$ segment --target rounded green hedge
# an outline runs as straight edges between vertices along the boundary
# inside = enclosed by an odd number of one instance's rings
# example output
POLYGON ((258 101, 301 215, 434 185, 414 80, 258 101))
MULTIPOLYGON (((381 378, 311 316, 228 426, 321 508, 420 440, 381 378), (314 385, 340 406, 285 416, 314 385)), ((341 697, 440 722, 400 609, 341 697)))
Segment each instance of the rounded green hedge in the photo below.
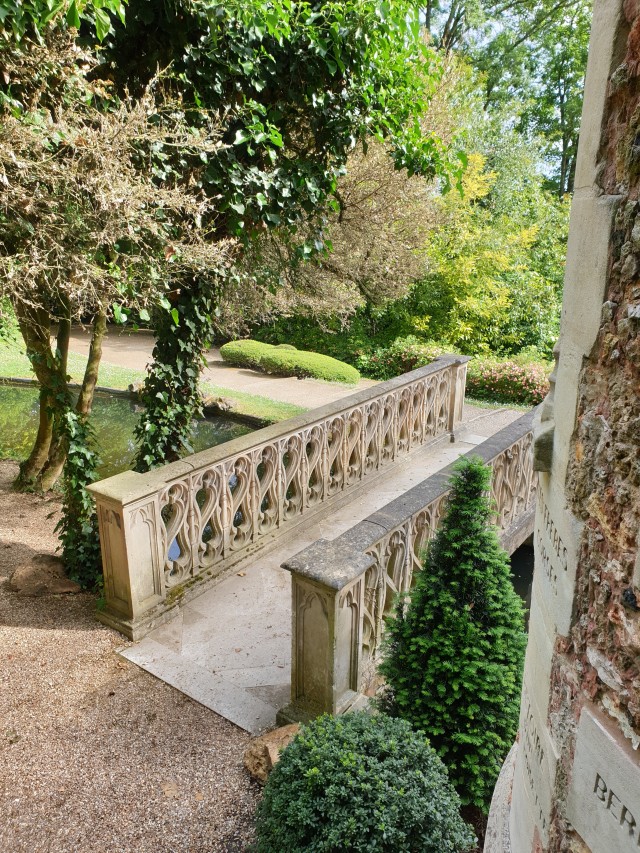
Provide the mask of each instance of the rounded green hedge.
POLYGON ((224 361, 235 366, 261 370, 275 375, 305 377, 320 379, 327 381, 354 384, 360 380, 360 373, 353 367, 328 356, 296 349, 287 345, 275 346, 252 340, 243 340, 228 343, 221 347, 220 352, 224 361))
POLYGON ((227 343, 220 348, 220 354, 225 362, 234 366, 255 369, 259 369, 261 358, 267 350, 274 348, 271 345, 251 340, 240 340, 227 343))
POLYGON ((422 733, 416 733, 406 721, 359 711, 339 717, 323 716, 304 727, 282 754, 267 782, 257 813, 257 853, 279 853, 353 851, 387 852, 460 853, 473 849, 475 841, 471 829, 459 816, 460 801, 448 779, 446 769, 422 733))
POLYGON ((305 377, 320 379, 327 381, 354 384, 358 382, 360 378, 359 372, 351 366, 325 355, 298 350, 294 351, 284 350, 273 347, 270 352, 266 353, 261 360, 260 366, 262 370, 275 375, 305 377))

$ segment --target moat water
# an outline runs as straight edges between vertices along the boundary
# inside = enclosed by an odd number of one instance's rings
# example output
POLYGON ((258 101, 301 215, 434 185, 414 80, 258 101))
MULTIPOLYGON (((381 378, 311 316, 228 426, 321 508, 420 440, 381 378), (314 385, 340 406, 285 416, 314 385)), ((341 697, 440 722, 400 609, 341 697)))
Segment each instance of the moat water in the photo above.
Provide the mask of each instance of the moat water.
MULTIPOLYGON (((91 419, 96 435, 96 446, 101 462, 97 473, 101 479, 131 468, 136 448, 133 436, 135 426, 139 417, 140 407, 133 401, 126 398, 97 393, 95 397, 91 419)), ((39 408, 37 388, 30 386, 0 386, 0 458, 8 457, 20 460, 26 458, 32 446, 37 429, 39 408)), ((191 438, 193 452, 204 450, 250 432, 253 428, 221 416, 198 420, 194 425, 191 438)))

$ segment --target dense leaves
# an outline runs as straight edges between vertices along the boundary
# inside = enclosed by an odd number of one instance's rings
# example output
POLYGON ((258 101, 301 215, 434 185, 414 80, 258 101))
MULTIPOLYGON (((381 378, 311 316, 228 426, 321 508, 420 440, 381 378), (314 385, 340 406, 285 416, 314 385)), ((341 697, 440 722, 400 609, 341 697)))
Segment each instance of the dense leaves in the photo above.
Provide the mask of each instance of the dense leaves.
POLYGON ((147 376, 140 400, 145 408, 135 432, 138 446, 134 469, 145 472, 156 465, 177 460, 185 451, 190 452, 189 438, 193 419, 202 414, 202 398, 199 386, 200 373, 205 365, 204 355, 212 336, 212 322, 217 297, 215 273, 213 269, 207 277, 201 275, 188 288, 171 294, 171 301, 156 315, 156 344, 153 351, 153 366, 147 376))
MULTIPOLYGON (((217 227, 228 235, 241 235, 258 227, 293 226, 316 212, 333 193, 353 146, 374 136, 387 139, 396 165, 421 174, 440 175, 445 182, 460 171, 461 164, 449 162, 447 152, 436 137, 422 131, 419 118, 426 109, 439 67, 435 54, 424 45, 410 2, 387 3, 376 0, 318 3, 265 0, 243 2, 160 5, 146 0, 134 0, 128 8, 127 24, 106 41, 105 57, 112 57, 113 73, 122 85, 145 85, 157 67, 171 64, 170 74, 174 85, 179 87, 186 103, 215 112, 225 124, 223 149, 207 161, 199 180, 204 193, 215 194, 226 217, 217 227), (149 45, 141 57, 138 47, 141 42, 149 45)), ((186 166, 168 150, 162 152, 165 179, 177 179, 186 166)), ((324 243, 320 230, 312 241, 306 241, 299 250, 306 257, 324 243)))
POLYGON ((349 851, 392 853, 415 851, 421 853, 464 853, 474 847, 473 833, 459 816, 460 801, 447 778, 446 770, 422 733, 415 733, 405 721, 359 712, 336 718, 324 716, 303 728, 283 753, 268 780, 258 811, 256 853, 287 853, 349 851))
MULTIPOLYGON (((161 5, 143 0, 133 0, 128 7, 126 27, 117 27, 105 43, 104 60, 117 86, 145 88, 160 63, 169 87, 180 92, 184 116, 197 132, 204 116, 215 116, 221 125, 220 146, 213 152, 198 151, 198 157, 159 140, 148 153, 158 186, 190 187, 192 193, 214 201, 219 213, 208 222, 211 241, 240 237, 247 246, 266 230, 277 228, 292 236, 300 224, 314 221, 313 228, 304 228, 294 252, 302 260, 326 249, 322 211, 333 206, 338 181, 356 144, 366 147, 368 138, 385 139, 394 164, 413 173, 440 176, 444 184, 460 176, 461 161, 450 162, 446 147, 433 135, 424 133, 419 120, 426 109, 438 70, 435 55, 425 46, 409 2, 389 3, 372 0, 320 4, 287 0, 161 5), (139 44, 147 45, 141 56, 139 44)), ((201 348, 210 337, 213 301, 206 310, 194 310, 193 325, 175 363, 177 330, 166 320, 158 325, 156 359, 146 384, 145 401, 162 401, 147 411, 138 434, 142 441, 137 468, 173 458, 198 402, 191 391, 173 398, 167 389, 170 380, 179 389, 188 389, 200 370, 201 348), (172 418, 179 426, 172 432, 168 424, 172 418)), ((195 280, 193 285, 181 282, 181 304, 186 307, 191 290, 197 303, 205 295, 204 283, 195 280)), ((236 272, 219 276, 220 292, 232 293, 236 272)))
POLYGON ((63 504, 61 517, 56 528, 58 532, 67 574, 85 588, 93 589, 102 582, 102 568, 97 518, 93 500, 85 487, 96 479, 96 469, 99 461, 95 448, 95 437, 89 420, 76 411, 68 397, 62 410, 61 420, 61 432, 67 448, 66 460, 62 481, 63 504))
POLYGON ((220 350, 223 360, 233 365, 247 367, 282 376, 296 376, 300 378, 310 377, 327 381, 351 384, 357 383, 360 377, 358 371, 353 367, 328 356, 304 350, 299 350, 290 345, 273 346, 269 344, 251 340, 242 340, 226 343, 220 350))
POLYGON ((463 460, 458 464, 446 510, 408 600, 399 600, 395 616, 387 622, 386 656, 380 668, 388 684, 381 707, 424 731, 444 763, 463 802, 487 811, 501 764, 513 742, 517 729, 523 660, 526 643, 522 604, 511 585, 508 555, 501 549, 495 528, 490 524, 491 508, 486 493, 490 483, 490 469, 479 459, 463 460))

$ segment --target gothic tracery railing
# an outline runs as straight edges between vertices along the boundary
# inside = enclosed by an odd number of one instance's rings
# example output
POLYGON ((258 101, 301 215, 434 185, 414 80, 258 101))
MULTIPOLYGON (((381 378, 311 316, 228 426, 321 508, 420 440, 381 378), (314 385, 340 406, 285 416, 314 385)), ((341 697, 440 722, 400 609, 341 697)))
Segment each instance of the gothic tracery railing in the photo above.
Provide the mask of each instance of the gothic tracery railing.
POLYGON ((252 550, 258 548, 347 492, 356 490, 368 478, 413 449, 453 430, 462 416, 467 358, 446 355, 425 367, 357 393, 348 398, 141 475, 129 471, 90 487, 96 498, 103 557, 107 610, 101 617, 130 636, 144 635, 143 612, 149 618, 173 592, 215 575, 252 550))
MULTIPOLYGON (((325 711, 337 713, 352 705, 374 680, 385 618, 390 613, 397 594, 410 589, 415 572, 420 570, 424 548, 434 533, 447 498, 452 465, 448 466, 332 541, 320 540, 283 564, 293 574, 292 653, 292 704, 282 712, 282 720, 303 719, 325 711), (317 615, 312 623, 302 612, 296 612, 296 602, 303 602, 306 610, 314 597, 320 601, 327 625, 317 615), (323 638, 330 648, 321 649, 323 638), (341 683, 335 673, 343 673, 341 683)), ((536 476, 533 469, 532 436, 533 413, 529 413, 480 445, 468 455, 479 455, 492 466, 492 495, 496 509, 495 521, 501 533, 505 546, 512 550, 527 537, 535 500, 536 476)))

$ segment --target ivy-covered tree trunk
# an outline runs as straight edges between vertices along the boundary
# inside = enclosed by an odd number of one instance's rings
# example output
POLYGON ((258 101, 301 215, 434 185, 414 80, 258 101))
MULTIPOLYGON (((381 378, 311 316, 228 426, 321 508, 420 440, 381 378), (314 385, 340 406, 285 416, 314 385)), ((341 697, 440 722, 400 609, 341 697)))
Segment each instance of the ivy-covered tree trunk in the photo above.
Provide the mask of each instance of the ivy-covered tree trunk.
POLYGON ((159 312, 156 323, 156 342, 153 352, 153 360, 147 375, 141 399, 144 406, 142 417, 136 429, 136 436, 139 446, 135 462, 135 471, 144 472, 156 466, 178 460, 185 451, 190 452, 190 436, 193 420, 202 414, 202 399, 199 387, 200 376, 205 363, 204 354, 208 348, 213 334, 213 315, 218 294, 210 281, 197 280, 191 287, 173 292, 171 300, 171 309, 159 312))

